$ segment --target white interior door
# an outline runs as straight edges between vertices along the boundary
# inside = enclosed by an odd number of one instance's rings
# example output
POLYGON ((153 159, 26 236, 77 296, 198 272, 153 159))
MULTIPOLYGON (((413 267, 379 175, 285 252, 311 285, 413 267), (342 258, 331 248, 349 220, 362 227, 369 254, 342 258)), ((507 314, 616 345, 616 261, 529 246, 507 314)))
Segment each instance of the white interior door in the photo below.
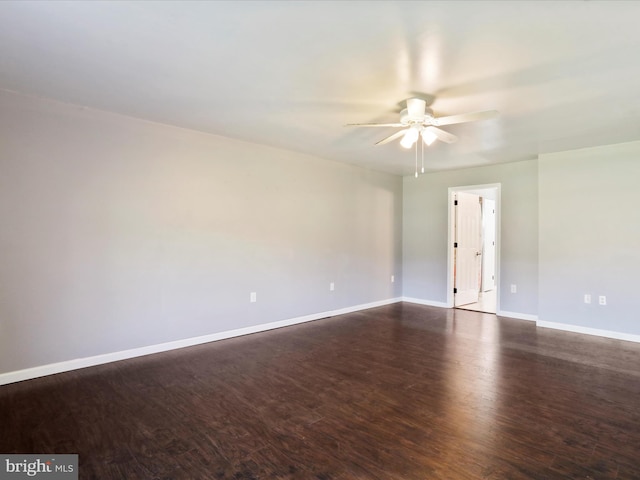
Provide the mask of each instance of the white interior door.
POLYGON ((455 210, 455 257, 454 286, 455 290, 454 305, 459 306, 479 301, 482 242, 482 213, 479 195, 461 192, 457 192, 455 210))
POLYGON ((495 273, 496 253, 495 255, 496 227, 495 200, 483 198, 482 211, 483 233, 482 277, 482 290, 486 292, 495 289, 495 273))

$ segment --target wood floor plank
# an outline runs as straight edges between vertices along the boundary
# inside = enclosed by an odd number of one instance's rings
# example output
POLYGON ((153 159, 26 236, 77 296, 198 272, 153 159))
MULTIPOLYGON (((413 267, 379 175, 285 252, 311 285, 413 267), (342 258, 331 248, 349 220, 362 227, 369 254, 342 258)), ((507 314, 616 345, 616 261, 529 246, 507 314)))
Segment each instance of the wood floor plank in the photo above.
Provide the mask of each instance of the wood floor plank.
POLYGON ((41 378, 0 387, 0 453, 78 453, 81 479, 420 479, 640 479, 640 344, 536 328, 535 324, 474 312, 399 303, 300 325, 41 378))

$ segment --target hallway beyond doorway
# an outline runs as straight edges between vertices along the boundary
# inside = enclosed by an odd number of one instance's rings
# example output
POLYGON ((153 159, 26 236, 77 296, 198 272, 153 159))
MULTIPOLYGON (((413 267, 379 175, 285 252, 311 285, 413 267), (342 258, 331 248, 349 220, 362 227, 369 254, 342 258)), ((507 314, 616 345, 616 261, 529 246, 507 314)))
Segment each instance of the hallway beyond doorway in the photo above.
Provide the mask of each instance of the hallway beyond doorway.
POLYGON ((497 291, 494 287, 494 289, 484 292, 480 292, 479 298, 478 302, 458 306, 455 308, 461 309, 495 314, 497 310, 497 291))

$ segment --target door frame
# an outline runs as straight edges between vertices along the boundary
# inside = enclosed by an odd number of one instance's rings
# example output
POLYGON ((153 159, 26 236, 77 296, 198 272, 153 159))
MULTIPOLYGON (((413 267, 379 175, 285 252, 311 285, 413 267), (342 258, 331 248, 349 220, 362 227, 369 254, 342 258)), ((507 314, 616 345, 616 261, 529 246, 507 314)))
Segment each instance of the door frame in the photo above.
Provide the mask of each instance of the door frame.
POLYGON ((496 311, 500 311, 500 299, 501 295, 500 280, 500 254, 501 250, 500 246, 501 232, 501 183, 494 183, 492 184, 486 184, 451 187, 448 188, 448 227, 447 250, 447 308, 454 308, 454 255, 455 221, 454 198, 456 192, 477 193, 482 190, 495 189, 495 221, 496 225, 495 256, 495 263, 496 305, 496 311))

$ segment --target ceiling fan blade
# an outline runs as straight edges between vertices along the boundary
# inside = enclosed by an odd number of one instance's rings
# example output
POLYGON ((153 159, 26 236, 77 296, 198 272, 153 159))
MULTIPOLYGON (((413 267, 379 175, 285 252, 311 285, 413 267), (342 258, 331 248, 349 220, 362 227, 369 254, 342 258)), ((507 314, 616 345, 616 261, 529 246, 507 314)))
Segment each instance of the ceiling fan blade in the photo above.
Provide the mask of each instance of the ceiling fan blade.
POLYGON ((438 128, 431 126, 425 128, 425 130, 433 133, 438 139, 438 140, 442 141, 446 143, 452 143, 456 142, 458 138, 457 136, 438 128))
POLYGON ((411 129, 408 128, 401 130, 383 139, 375 144, 376 145, 383 145, 403 136, 406 132, 410 130, 411 129))
POLYGON ((400 123, 362 123, 358 124, 348 124, 344 126, 372 127, 404 127, 407 125, 400 123))
POLYGON ((436 118, 434 124, 440 126, 462 123, 483 120, 493 118, 500 113, 494 110, 489 110, 489 111, 461 114, 455 115, 436 118))
POLYGON ((420 118, 424 117, 425 113, 426 105, 426 101, 422 99, 418 98, 411 98, 406 100, 407 108, 407 112, 410 118, 420 118))

